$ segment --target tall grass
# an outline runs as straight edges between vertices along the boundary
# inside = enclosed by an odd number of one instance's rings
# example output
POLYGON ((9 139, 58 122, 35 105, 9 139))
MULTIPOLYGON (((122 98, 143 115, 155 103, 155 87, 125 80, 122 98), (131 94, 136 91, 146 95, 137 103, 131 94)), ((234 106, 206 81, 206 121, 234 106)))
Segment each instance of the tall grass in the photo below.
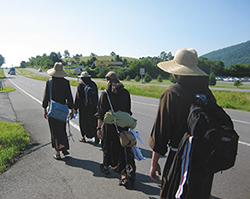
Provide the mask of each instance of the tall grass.
POLYGON ((26 149, 26 147, 29 143, 30 142, 29 135, 23 128, 21 123, 16 123, 0 122, 0 130, 1 128, 0 137, 0 172, 1 172, 5 169, 6 165, 10 164, 14 159, 14 157, 22 151, 26 149))
POLYGON ((225 108, 237 109, 241 110, 250 111, 250 93, 239 92, 223 91, 216 91, 214 90, 212 91, 219 105, 225 108))

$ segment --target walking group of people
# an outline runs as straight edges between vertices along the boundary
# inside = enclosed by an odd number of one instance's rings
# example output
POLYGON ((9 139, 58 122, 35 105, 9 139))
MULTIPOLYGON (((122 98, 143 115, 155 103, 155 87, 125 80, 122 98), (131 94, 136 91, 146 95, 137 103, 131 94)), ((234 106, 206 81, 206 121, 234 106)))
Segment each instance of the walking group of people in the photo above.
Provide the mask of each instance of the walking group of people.
MULTIPOLYGON (((123 84, 120 82, 116 73, 112 71, 108 72, 105 77, 107 84, 106 92, 102 92, 98 100, 98 90, 95 82, 91 80, 91 76, 86 72, 82 72, 80 76, 81 80, 77 88, 75 99, 74 102, 69 82, 69 81, 64 78, 67 74, 63 69, 62 63, 57 62, 52 69, 48 69, 47 73, 52 76, 52 98, 53 100, 62 104, 67 104, 69 109, 71 109, 69 116, 71 120, 79 111, 79 122, 81 134, 80 142, 86 142, 86 138, 95 138, 95 144, 99 144, 101 139, 101 143, 103 152, 103 162, 100 166, 100 170, 106 175, 110 174, 109 167, 115 172, 121 174, 120 186, 121 185, 128 187, 128 182, 129 180, 129 186, 133 186, 135 181, 135 174, 136 168, 133 153, 131 147, 122 148, 118 135, 117 130, 113 124, 107 124, 103 122, 104 116, 111 108, 107 96, 108 94, 114 110, 115 111, 123 111, 132 115, 131 108, 131 101, 129 92, 125 89, 123 84), (128 164, 131 166, 129 177, 128 179, 126 168, 128 164)), ((61 160, 61 151, 64 156, 69 154, 69 144, 66 131, 66 122, 60 121, 50 117, 48 117, 48 109, 50 101, 49 82, 47 80, 43 100, 44 116, 48 121, 50 129, 52 146, 55 150, 54 159, 61 160)), ((118 126, 118 131, 128 130, 128 127, 122 128, 118 126)))
MULTIPOLYGON (((103 151, 103 162, 100 166, 101 171, 106 174, 110 174, 109 167, 114 171, 121 174, 120 185, 127 186, 126 165, 128 162, 132 168, 130 179, 132 185, 134 184, 136 167, 133 153, 130 147, 125 148, 121 146, 115 125, 113 124, 107 124, 103 122, 104 116, 110 109, 107 92, 113 106, 114 111, 124 111, 132 115, 130 94, 119 80, 117 74, 112 71, 108 72, 105 77, 107 84, 106 92, 102 92, 98 100, 93 100, 92 105, 88 105, 87 93, 91 93, 89 86, 97 91, 96 84, 91 80, 90 75, 85 71, 81 75, 82 82, 78 84, 75 100, 73 102, 69 81, 64 78, 67 74, 63 69, 62 63, 55 63, 54 67, 46 72, 52 76, 52 99, 63 104, 67 104, 70 111, 70 119, 79 111, 79 121, 82 136, 80 142, 86 142, 86 137, 91 138, 95 137, 95 144, 98 144, 100 138, 103 151)), ((161 155, 165 155, 170 149, 163 172, 160 198, 177 198, 169 193, 168 184, 170 180, 168 177, 170 170, 170 166, 182 137, 187 130, 186 120, 188 116, 190 105, 187 101, 186 97, 174 87, 168 87, 161 96, 157 114, 149 139, 149 145, 153 151, 150 173, 150 177, 155 181, 159 181, 158 175, 161 175, 161 169, 158 161, 161 155)), ((193 49, 184 48, 177 51, 173 60, 159 63, 158 67, 167 72, 173 74, 173 76, 179 84, 184 86, 196 93, 209 93, 211 99, 215 101, 215 99, 208 87, 209 78, 207 74, 197 67, 198 59, 197 52, 193 49)), ((66 123, 58 121, 47 116, 47 109, 50 99, 47 81, 43 100, 44 116, 48 120, 51 134, 51 143, 56 152, 53 158, 60 159, 60 151, 64 155, 68 155, 69 145, 66 132, 66 123)), ((213 180, 213 174, 207 174, 193 168, 189 182, 189 190, 181 198, 196 199, 209 199, 213 180)), ((129 129, 118 127, 120 131, 129 129)))

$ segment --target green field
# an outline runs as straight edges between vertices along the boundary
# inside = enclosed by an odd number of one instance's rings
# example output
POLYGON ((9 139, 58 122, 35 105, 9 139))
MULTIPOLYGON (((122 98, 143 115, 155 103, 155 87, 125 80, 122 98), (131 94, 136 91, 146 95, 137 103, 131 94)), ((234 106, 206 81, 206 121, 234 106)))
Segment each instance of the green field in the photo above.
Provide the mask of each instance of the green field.
MULTIPOLYGON (((159 99, 161 95, 168 86, 173 85, 169 80, 164 80, 161 84, 154 79, 149 83, 143 84, 140 82, 135 82, 134 80, 128 81, 121 81, 129 91, 131 95, 135 95, 155 98, 159 99)), ((237 109, 241 110, 250 111, 250 93, 243 92, 223 91, 212 90, 216 98, 219 105, 225 108, 237 109)), ((28 70, 20 68, 16 70, 19 74, 27 77, 41 80, 46 81, 49 77, 41 75, 35 74, 28 70)), ((233 82, 220 82, 218 81, 216 85, 209 88, 218 88, 233 89, 238 88, 233 85, 233 82)), ((107 87, 104 79, 99 79, 93 78, 94 81, 96 81, 99 90, 103 90, 107 87), (97 82, 101 80, 102 82, 97 82)), ((250 84, 244 84, 237 89, 250 89, 250 84)), ((77 86, 80 82, 76 80, 71 80, 70 82, 71 86, 77 86)))

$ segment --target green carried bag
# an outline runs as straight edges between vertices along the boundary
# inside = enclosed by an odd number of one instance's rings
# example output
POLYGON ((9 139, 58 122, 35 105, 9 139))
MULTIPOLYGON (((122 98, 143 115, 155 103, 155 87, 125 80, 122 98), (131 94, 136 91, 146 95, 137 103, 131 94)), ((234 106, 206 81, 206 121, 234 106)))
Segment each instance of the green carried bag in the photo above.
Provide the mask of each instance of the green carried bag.
POLYGON ((113 113, 110 109, 104 116, 104 123, 110 124, 114 124, 115 120, 116 120, 117 127, 118 126, 124 128, 124 127, 128 127, 132 129, 134 129, 135 128, 137 124, 137 120, 130 115, 129 113, 122 111, 119 110, 119 111, 113 113))
POLYGON ((107 95, 108 100, 110 105, 111 110, 107 112, 106 113, 104 117, 104 123, 113 124, 114 124, 118 133, 121 146, 124 147, 131 147, 135 145, 136 145, 136 139, 133 133, 129 131, 125 131, 119 132, 118 127, 116 126, 122 127, 126 127, 135 128, 136 124, 137 124, 137 120, 132 117, 129 113, 121 111, 114 112, 109 96, 107 91, 105 91, 107 95))

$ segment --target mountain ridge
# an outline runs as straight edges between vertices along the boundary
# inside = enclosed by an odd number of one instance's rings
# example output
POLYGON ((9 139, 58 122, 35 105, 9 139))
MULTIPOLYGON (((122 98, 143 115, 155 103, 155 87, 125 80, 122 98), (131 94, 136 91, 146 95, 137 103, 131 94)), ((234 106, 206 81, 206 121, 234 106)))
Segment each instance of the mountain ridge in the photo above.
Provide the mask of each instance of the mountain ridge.
POLYGON ((201 55, 201 57, 204 57, 213 61, 214 61, 218 60, 223 62, 226 68, 231 67, 229 66, 237 64, 241 64, 245 65, 250 64, 250 40, 247 41, 239 44, 238 44, 227 47, 217 50, 201 55))

